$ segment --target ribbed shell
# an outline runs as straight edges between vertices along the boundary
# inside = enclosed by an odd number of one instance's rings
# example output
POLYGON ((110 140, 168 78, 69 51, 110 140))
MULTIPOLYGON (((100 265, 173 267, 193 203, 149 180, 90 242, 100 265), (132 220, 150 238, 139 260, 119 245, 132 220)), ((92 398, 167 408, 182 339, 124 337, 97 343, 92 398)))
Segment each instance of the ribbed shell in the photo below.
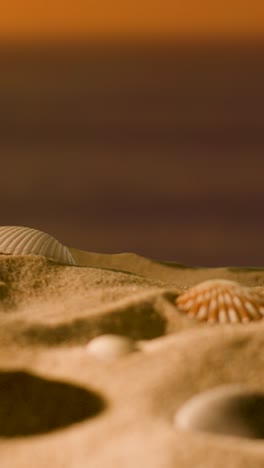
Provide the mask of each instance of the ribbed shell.
POLYGON ((196 285, 185 292, 179 295, 176 301, 177 308, 181 311, 202 321, 227 323, 245 322, 262 319, 264 315, 264 297, 248 288, 240 285, 241 284, 227 280, 217 279, 205 281, 196 285))
POLYGON ((48 234, 32 228, 16 226, 0 226, 0 252, 4 254, 10 254, 25 255, 23 254, 39 255, 54 259, 56 261, 61 264, 74 265, 76 264, 68 248, 64 246, 54 238, 48 234))

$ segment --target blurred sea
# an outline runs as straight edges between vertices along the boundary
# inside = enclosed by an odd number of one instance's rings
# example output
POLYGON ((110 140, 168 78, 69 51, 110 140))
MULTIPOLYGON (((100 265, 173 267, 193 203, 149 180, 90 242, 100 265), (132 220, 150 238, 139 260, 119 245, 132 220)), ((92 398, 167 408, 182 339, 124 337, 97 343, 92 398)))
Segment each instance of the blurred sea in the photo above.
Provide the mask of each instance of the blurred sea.
POLYGON ((203 44, 202 43, 140 45, 100 44, 0 46, 0 100, 1 224, 27 225, 49 232, 67 245, 90 251, 112 253, 132 251, 159 260, 170 260, 185 264, 206 266, 239 265, 264 266, 264 85, 264 44, 235 43, 203 44))

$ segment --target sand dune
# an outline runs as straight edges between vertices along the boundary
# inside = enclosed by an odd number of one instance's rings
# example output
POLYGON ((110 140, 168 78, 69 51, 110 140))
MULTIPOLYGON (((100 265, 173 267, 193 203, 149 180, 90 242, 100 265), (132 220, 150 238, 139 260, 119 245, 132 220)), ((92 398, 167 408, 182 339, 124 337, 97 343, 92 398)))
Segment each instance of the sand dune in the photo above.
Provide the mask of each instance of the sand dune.
POLYGON ((222 384, 244 384, 250 389, 262 391, 264 383, 263 370, 263 340, 264 322, 232 325, 206 325, 179 313, 174 304, 175 297, 183 290, 201 281, 211 278, 224 278, 234 280, 260 291, 264 290, 264 270, 233 268, 187 268, 182 265, 159 263, 131 253, 110 255, 86 252, 70 248, 77 266, 63 266, 43 257, 0 255, 0 350, 0 394, 2 400, 0 424, 0 461, 3 468, 26 468, 30 466, 62 468, 100 468, 121 467, 182 468, 262 467, 264 463, 263 443, 259 440, 183 431, 174 426, 175 413, 192 396, 222 384), (137 350, 125 356, 110 360, 104 360, 90 354, 86 345, 95 337, 108 333, 126 336, 135 341, 137 350))

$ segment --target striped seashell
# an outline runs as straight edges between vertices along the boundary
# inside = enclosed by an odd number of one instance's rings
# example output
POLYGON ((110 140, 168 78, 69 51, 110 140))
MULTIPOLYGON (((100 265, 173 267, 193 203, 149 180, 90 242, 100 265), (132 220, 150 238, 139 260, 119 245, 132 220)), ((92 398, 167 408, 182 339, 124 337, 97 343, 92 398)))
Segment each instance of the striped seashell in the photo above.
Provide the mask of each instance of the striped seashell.
POLYGON ((190 316, 195 317, 201 321, 226 323, 247 322, 262 319, 264 315, 264 296, 251 290, 251 289, 229 280, 216 279, 202 282, 179 295, 176 300, 177 308, 181 311, 186 313, 190 316))
POLYGON ((54 238, 48 234, 32 228, 17 226, 0 226, 0 252, 3 254, 10 254, 25 255, 27 254, 44 256, 53 259, 59 263, 69 265, 74 265, 76 264, 68 248, 64 246, 54 238))

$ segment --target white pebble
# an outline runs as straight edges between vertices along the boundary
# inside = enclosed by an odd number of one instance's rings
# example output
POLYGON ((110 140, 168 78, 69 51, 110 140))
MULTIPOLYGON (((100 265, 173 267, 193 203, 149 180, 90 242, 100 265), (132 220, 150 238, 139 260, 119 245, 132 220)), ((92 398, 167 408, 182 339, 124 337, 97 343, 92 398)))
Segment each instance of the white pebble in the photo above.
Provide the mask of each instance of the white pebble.
POLYGON ((100 359, 114 359, 131 353, 136 350, 136 346, 135 342, 131 339, 125 336, 116 335, 110 334, 105 334, 95 338, 90 341, 86 347, 87 352, 92 355, 100 359))
POLYGON ((230 384, 213 388, 195 396, 189 400, 178 410, 174 421, 177 429, 187 431, 201 431, 207 433, 214 433, 224 435, 257 439, 264 439, 264 428, 263 424, 264 416, 264 392, 260 392, 251 390, 245 385, 230 384))

